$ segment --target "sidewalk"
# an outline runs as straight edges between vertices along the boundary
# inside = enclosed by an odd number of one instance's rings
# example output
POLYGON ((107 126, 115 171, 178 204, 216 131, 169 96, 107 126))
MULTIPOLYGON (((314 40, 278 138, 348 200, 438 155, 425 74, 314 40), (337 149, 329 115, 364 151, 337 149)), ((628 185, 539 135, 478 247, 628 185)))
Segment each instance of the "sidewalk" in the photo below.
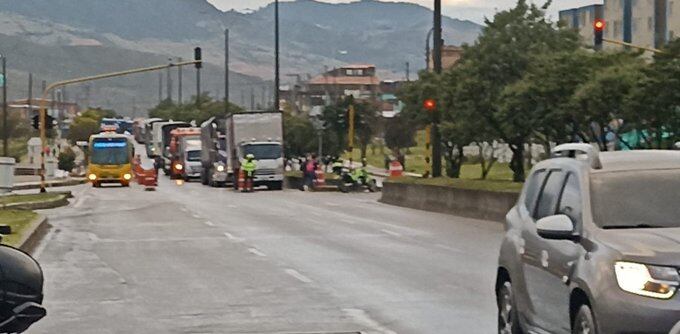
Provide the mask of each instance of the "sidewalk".
MULTIPOLYGON (((19 176, 14 176, 14 184, 12 190, 36 189, 40 188, 40 176, 36 176, 32 175, 29 176, 23 175, 19 176)), ((57 187, 70 186, 82 184, 87 182, 86 178, 78 177, 68 177, 64 178, 46 178, 46 187, 50 188, 53 187, 57 187)))

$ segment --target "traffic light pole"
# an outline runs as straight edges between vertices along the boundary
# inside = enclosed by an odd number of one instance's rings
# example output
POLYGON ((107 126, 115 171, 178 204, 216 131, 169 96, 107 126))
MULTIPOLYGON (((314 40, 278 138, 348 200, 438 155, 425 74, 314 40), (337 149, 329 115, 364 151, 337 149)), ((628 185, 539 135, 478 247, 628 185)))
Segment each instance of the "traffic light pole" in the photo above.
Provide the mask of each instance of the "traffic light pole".
MULTIPOLYGON (((434 71, 437 75, 442 73, 442 49, 443 45, 442 34, 442 23, 441 0, 435 0, 434 9, 434 28, 433 35, 434 39, 433 52, 433 63, 434 71)), ((439 127, 439 116, 440 112, 438 103, 437 107, 433 112, 431 131, 432 157, 432 177, 439 177, 442 175, 441 154, 441 137, 439 127)))
POLYGON ((274 87, 275 91, 274 96, 274 111, 280 111, 280 91, 279 93, 280 85, 280 55, 279 32, 279 1, 277 0, 275 2, 275 80, 274 87))
POLYGON ((40 134, 42 146, 41 153, 41 163, 40 176, 41 180, 40 191, 42 193, 46 192, 45 173, 45 150, 48 148, 47 143, 47 130, 46 126, 47 112, 47 99, 51 91, 57 88, 73 84, 129 75, 132 74, 156 71, 162 70, 177 66, 196 65, 202 63, 201 59, 196 61, 188 61, 134 69, 79 78, 56 82, 49 85, 45 88, 40 105, 40 112, 39 116, 40 124, 40 134))

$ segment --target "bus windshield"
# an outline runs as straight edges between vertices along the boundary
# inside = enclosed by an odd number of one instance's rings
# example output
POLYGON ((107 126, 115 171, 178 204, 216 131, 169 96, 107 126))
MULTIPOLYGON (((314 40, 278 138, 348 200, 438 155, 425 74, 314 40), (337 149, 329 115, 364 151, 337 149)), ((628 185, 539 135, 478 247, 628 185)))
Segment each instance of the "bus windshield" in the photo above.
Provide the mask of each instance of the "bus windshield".
POLYGON ((95 139, 92 145, 90 160, 90 163, 100 165, 117 165, 129 163, 129 153, 127 139, 95 139))

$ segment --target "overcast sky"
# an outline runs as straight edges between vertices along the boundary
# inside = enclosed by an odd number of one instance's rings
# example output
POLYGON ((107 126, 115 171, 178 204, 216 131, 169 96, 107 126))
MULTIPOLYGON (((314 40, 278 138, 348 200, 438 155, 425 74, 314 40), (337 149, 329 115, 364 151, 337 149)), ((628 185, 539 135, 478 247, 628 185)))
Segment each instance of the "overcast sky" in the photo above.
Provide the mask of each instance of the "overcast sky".
MULTIPOLYGON (((468 19, 479 23, 483 22, 483 18, 488 15, 490 18, 497 9, 505 9, 513 6, 517 0, 443 0, 443 10, 444 14, 455 18, 468 19)), ((240 11, 256 9, 273 1, 271 0, 207 0, 221 10, 225 10, 235 9, 240 11)), ((569 8, 603 2, 602 0, 554 0, 549 14, 556 18, 558 10, 569 8)), ((433 0, 403 0, 401 1, 417 3, 425 6, 432 7, 433 0)), ((351 0, 322 0, 325 2, 354 2, 351 0)), ((542 4, 546 0, 534 0, 542 4)))

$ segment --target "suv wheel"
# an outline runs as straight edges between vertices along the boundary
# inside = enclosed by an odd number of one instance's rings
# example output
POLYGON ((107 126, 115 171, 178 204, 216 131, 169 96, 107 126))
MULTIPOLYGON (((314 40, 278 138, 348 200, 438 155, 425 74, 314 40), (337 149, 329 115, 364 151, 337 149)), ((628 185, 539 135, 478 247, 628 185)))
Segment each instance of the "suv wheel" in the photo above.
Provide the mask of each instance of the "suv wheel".
POLYGON ((515 303, 514 296, 512 292, 512 286, 510 282, 506 281, 497 289, 498 315, 498 334, 521 334, 523 333, 518 320, 517 311, 515 307, 515 303))
POLYGON ((572 327, 572 334, 597 334, 594 318, 592 311, 588 305, 582 305, 579 310, 574 320, 572 327))

